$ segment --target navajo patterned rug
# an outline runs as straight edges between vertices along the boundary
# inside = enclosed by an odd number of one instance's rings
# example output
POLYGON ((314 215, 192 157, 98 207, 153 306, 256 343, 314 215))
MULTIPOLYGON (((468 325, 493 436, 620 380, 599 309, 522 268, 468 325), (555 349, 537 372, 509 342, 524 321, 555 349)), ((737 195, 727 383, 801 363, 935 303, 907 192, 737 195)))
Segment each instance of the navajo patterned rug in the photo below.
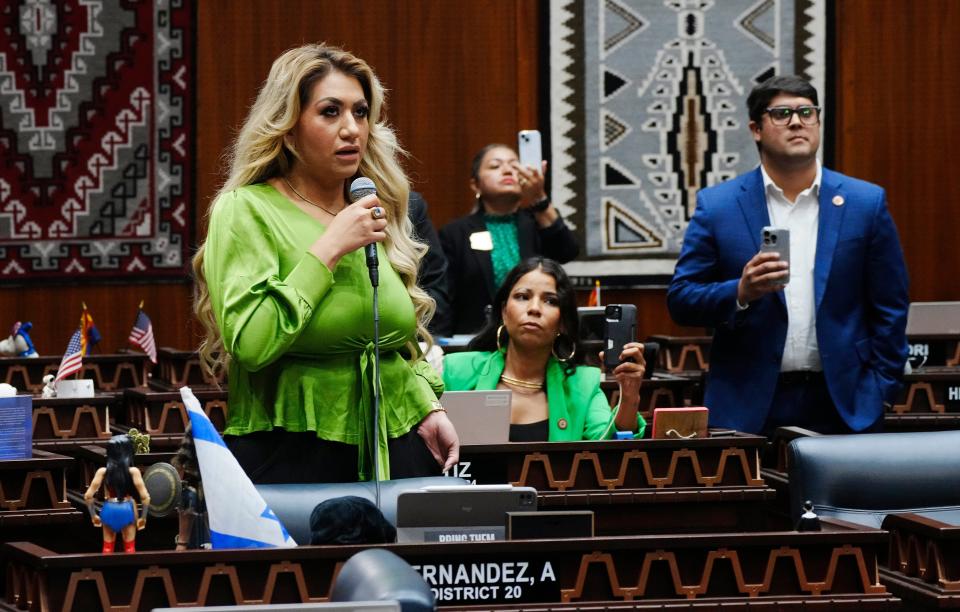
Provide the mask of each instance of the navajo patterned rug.
POLYGON ((192 0, 7 0, 0 9, 0 279, 7 282, 183 279, 187 273, 193 221, 192 201, 193 85, 192 0))
POLYGON ((754 168, 760 162, 747 126, 746 97, 753 85, 775 74, 802 74, 818 88, 821 106, 829 92, 825 91, 825 0, 559 0, 550 3, 550 121, 553 199, 562 214, 577 228, 582 247, 580 259, 565 266, 578 284, 592 286, 594 277, 611 286, 629 286, 664 282, 671 275, 688 222, 695 208, 697 191, 754 168))

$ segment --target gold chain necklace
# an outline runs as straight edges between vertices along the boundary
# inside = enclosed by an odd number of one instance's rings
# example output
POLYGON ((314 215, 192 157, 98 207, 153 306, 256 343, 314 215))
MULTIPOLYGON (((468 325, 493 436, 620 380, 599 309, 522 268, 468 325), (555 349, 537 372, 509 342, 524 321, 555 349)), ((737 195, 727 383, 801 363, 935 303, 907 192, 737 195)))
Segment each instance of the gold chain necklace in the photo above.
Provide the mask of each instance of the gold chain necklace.
POLYGON ((323 206, 314 202, 306 197, 302 194, 290 183, 288 179, 285 176, 281 178, 286 184, 293 192, 295 194, 305 202, 326 212, 332 216, 336 216, 336 213, 332 212, 323 206))
POLYGON ((501 374, 501 381, 508 385, 530 390, 534 390, 538 391, 543 389, 544 380, 536 381, 530 381, 514 378, 509 376, 505 374, 501 374))

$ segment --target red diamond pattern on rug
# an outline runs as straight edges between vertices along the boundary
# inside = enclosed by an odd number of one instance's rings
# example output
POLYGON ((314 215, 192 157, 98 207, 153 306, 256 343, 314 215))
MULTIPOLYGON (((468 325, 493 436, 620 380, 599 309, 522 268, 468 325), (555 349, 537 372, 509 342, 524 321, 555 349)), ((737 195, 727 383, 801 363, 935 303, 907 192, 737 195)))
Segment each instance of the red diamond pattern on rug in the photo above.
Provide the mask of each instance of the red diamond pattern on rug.
POLYGON ((193 218, 193 169, 191 157, 194 130, 192 0, 18 0, 0 5, 0 279, 17 283, 112 280, 184 279, 188 275, 193 218))

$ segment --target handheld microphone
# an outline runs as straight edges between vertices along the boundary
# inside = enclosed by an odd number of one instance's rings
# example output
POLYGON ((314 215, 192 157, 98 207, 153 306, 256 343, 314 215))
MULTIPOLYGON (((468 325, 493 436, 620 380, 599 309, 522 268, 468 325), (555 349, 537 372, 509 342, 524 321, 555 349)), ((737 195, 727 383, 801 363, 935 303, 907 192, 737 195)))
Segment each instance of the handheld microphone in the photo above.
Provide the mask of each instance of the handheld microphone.
MULTIPOLYGON (((353 180, 350 186, 349 193, 351 204, 369 195, 378 193, 376 187, 373 181, 366 177, 361 176, 353 180)), ((378 275, 378 259, 376 245, 375 241, 365 246, 365 256, 371 282, 372 286, 378 286, 379 282, 378 275)))

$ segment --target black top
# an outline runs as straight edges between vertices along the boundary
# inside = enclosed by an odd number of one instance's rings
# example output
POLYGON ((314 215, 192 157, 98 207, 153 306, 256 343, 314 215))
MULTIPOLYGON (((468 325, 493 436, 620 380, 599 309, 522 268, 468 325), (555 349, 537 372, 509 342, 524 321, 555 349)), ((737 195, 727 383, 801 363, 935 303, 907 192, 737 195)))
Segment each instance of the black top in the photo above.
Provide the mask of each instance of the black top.
POLYGON ((436 313, 427 328, 434 335, 451 336, 452 322, 447 284, 447 262, 436 231, 430 220, 427 209, 427 204, 420 193, 411 190, 408 202, 408 216, 414 227, 415 237, 428 245, 429 249, 421 261, 417 282, 436 302, 436 313))
MULTIPOLYGON (((487 231, 482 208, 445 226, 440 231, 439 236, 447 261, 447 285, 450 301, 453 334, 468 334, 478 332, 485 322, 484 308, 493 302, 497 288, 494 284, 493 266, 489 250, 476 250, 471 247, 470 236, 475 233, 487 231)), ((539 254, 563 264, 573 259, 580 253, 576 238, 560 217, 547 228, 540 228, 530 210, 521 209, 517 214, 517 239, 521 261, 539 254)))
POLYGON ((530 442, 547 441, 549 434, 549 419, 544 420, 532 423, 524 424, 510 424, 509 441, 514 442, 530 442))

